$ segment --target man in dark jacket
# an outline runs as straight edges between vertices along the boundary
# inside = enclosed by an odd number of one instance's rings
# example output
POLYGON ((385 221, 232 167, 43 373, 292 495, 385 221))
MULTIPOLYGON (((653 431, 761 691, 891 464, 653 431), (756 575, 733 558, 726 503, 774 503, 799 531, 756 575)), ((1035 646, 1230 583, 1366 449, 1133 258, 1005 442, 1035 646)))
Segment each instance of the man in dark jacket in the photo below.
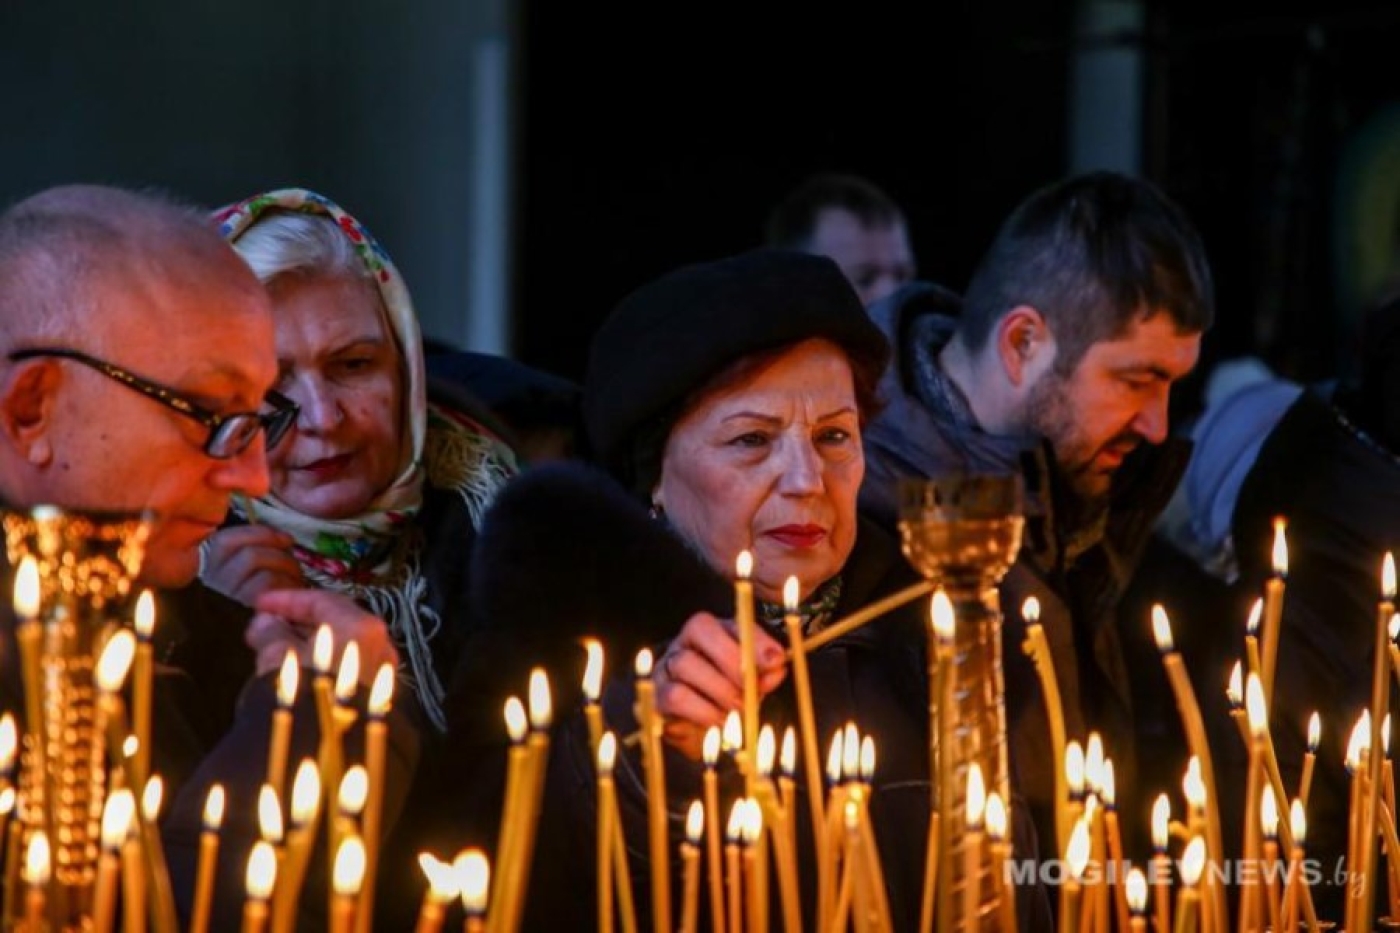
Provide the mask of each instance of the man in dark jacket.
MULTIPOLYGON (((1067 737, 1084 741, 1090 729, 1102 733, 1121 791, 1135 787, 1132 685, 1113 611, 1152 525, 1180 476, 1190 449, 1167 438, 1169 386, 1192 370, 1213 312, 1211 277, 1199 237, 1179 209, 1148 183, 1114 174, 1097 173, 1070 179, 1033 193, 1006 221, 969 285, 965 300, 928 283, 907 286, 870 310, 897 350, 881 390, 888 407, 866 431, 867 476, 862 492, 862 506, 890 527, 898 522, 898 480, 958 472, 1020 473, 1025 480, 1027 520, 1021 555, 1002 585, 1007 724, 1022 791, 1036 815, 1043 851, 1052 841, 1054 762, 1037 677, 1022 649, 1025 630, 1019 611, 1026 596, 1037 596, 1063 701, 1067 737)), ((1147 813, 1134 803, 1128 814, 1147 813)))

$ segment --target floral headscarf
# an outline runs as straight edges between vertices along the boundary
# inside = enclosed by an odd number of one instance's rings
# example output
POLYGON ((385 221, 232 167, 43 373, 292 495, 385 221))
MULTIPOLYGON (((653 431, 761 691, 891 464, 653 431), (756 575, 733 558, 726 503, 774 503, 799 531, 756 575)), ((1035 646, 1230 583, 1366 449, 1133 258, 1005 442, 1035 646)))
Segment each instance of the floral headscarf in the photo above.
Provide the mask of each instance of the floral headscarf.
POLYGON ((327 216, 349 240, 379 290, 384 317, 402 355, 406 384, 404 415, 408 436, 402 467, 393 482, 360 515, 345 519, 323 519, 298 511, 271 494, 252 502, 240 500, 234 509, 243 518, 275 527, 295 539, 293 551, 307 579, 320 587, 348 593, 384 619, 397 644, 405 650, 420 700, 431 718, 441 729, 443 688, 435 673, 428 644, 442 622, 425 602, 427 584, 420 572, 417 535, 405 533, 422 504, 424 483, 458 492, 476 526, 497 491, 515 471, 515 459, 506 445, 460 413, 428 403, 421 334, 408 291, 386 252, 357 220, 327 198, 309 190, 293 188, 262 193, 215 212, 220 233, 237 248, 237 240, 262 219, 282 211, 327 216))

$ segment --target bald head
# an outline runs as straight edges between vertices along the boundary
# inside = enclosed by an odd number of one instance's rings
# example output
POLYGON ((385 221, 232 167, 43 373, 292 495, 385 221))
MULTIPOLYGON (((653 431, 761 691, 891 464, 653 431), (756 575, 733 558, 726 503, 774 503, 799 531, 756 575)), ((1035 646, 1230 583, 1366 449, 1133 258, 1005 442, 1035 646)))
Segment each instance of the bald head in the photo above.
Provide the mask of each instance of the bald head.
POLYGON ((126 333, 135 322, 123 319, 117 308, 144 307, 142 327, 160 327, 169 322, 152 319, 159 303, 143 303, 138 299, 154 281, 188 291, 215 285, 260 296, 261 286, 208 222, 206 212, 156 195, 92 185, 56 186, 18 203, 0 215, 0 299, 6 311, 0 318, 0 339, 6 349, 33 343, 66 343, 82 332, 85 346, 99 353, 112 338, 126 333), (114 291, 132 296, 135 302, 109 301, 114 291))

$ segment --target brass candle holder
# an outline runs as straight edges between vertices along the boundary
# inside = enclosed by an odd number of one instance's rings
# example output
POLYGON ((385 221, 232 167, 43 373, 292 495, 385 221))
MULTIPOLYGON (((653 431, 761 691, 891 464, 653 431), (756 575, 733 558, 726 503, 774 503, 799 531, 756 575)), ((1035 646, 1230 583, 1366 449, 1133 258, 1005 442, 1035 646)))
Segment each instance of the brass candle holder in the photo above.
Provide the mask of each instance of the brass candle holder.
MULTIPOLYGON (((902 548, 907 559, 928 580, 943 589, 952 604, 955 624, 951 648, 951 684, 943 684, 942 697, 951 702, 949 729, 932 728, 937 781, 943 871, 938 890, 941 930, 990 930, 999 928, 999 891, 992 876, 993 868, 985 853, 972 860, 965 851, 971 838, 964 799, 970 766, 978 764, 988 789, 1009 801, 1008 773, 1001 645, 1002 618, 997 587, 1019 552, 1023 522, 1021 481, 1016 475, 964 474, 901 481, 899 523, 902 548), (976 909, 955 920, 950 905, 977 904, 976 909), (964 893, 970 884, 979 890, 969 899, 964 893), (947 731, 947 747, 939 739, 940 731, 947 731)), ((938 646, 930 629, 931 686, 938 646)))
POLYGON ((148 517, 131 513, 73 512, 44 506, 1 516, 10 566, 19 567, 28 557, 37 567, 37 594, 31 593, 18 621, 28 701, 39 706, 29 711, 19 792, 24 802, 24 841, 43 830, 52 846, 52 870, 49 883, 48 918, 54 929, 80 928, 81 918, 91 912, 100 851, 100 828, 105 792, 105 739, 97 710, 94 681, 95 660, 107 636, 126 612, 149 532, 148 517))

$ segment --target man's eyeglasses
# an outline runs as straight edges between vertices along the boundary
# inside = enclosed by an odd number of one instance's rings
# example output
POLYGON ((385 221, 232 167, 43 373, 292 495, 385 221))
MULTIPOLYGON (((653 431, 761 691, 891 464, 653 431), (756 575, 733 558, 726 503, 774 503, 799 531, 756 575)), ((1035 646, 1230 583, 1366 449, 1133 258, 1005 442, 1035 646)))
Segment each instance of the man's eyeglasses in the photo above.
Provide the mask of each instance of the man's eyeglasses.
POLYGON ((126 370, 76 350, 64 348, 31 348, 11 352, 7 358, 12 362, 43 357, 69 359, 84 365, 126 386, 207 427, 209 435, 202 448, 208 456, 218 459, 228 459, 236 456, 248 448, 260 430, 264 432, 267 450, 274 448, 287 432, 298 417, 299 409, 295 402, 272 390, 264 397, 273 410, 269 412, 240 412, 228 415, 217 414, 193 402, 174 390, 136 375, 126 370))

